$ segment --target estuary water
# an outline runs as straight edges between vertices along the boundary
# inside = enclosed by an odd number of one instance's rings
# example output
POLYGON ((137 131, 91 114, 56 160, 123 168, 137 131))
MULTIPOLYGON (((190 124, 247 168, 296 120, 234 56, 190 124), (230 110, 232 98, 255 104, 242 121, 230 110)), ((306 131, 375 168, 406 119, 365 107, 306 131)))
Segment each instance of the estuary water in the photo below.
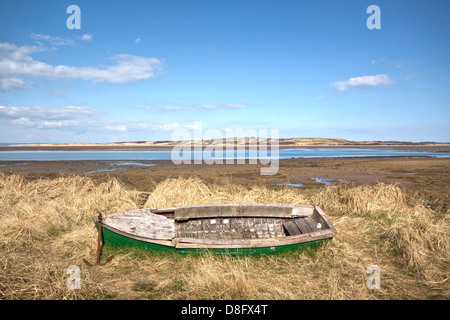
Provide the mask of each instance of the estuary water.
POLYGON ((83 160, 83 161, 94 160, 171 160, 175 158, 180 159, 201 159, 205 160, 226 159, 266 159, 313 158, 368 157, 434 157, 441 158, 450 157, 450 153, 419 151, 397 150, 393 149, 347 148, 294 148, 290 149, 281 149, 277 152, 271 153, 269 149, 267 152, 255 152, 247 150, 241 151, 233 150, 235 151, 230 153, 222 152, 194 152, 176 153, 172 154, 172 150, 152 151, 59 151, 36 150, 30 151, 0 151, 0 161, 72 161, 83 160))

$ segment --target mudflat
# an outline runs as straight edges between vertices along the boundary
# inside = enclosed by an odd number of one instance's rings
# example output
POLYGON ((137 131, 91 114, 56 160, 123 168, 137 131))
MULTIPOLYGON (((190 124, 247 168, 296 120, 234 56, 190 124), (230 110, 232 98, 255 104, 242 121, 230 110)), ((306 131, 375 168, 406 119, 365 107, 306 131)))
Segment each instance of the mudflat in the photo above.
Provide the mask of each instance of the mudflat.
POLYGON ((149 161, 29 161, 0 161, 0 171, 6 173, 20 173, 29 179, 50 178, 61 175, 84 175, 89 176, 98 181, 102 181, 110 177, 116 177, 130 188, 143 191, 150 191, 154 185, 168 178, 187 177, 198 177, 204 181, 216 183, 231 182, 247 185, 268 185, 276 188, 285 186, 311 188, 343 183, 358 184, 373 184, 378 182, 393 183, 417 190, 424 190, 431 193, 450 194, 450 158, 429 158, 382 157, 378 158, 334 158, 286 159, 280 160, 278 173, 270 176, 260 175, 261 164, 217 164, 211 165, 203 164, 185 164, 175 165, 171 160, 149 161))

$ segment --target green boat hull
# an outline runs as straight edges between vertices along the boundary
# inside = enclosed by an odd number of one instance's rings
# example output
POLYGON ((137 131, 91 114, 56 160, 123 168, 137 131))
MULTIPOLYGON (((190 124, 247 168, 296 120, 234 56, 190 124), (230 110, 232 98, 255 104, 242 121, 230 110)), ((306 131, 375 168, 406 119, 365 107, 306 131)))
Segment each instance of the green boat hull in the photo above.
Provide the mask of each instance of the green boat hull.
POLYGON ((153 251, 159 251, 174 252, 182 254, 209 252, 220 255, 243 256, 280 253, 286 251, 298 250, 304 248, 317 246, 330 239, 323 239, 314 241, 298 243, 294 244, 265 247, 239 248, 210 248, 206 249, 190 248, 178 248, 140 240, 128 237, 103 227, 102 230, 102 240, 103 244, 119 247, 133 247, 153 251))

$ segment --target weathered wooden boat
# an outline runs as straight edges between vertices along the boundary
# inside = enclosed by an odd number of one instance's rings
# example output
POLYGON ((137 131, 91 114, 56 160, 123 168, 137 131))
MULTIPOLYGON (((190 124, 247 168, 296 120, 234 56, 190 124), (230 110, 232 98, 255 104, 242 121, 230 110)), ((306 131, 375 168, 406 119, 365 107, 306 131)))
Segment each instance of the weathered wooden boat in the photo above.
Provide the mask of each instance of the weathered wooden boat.
MULTIPOLYGON (((117 246, 135 246, 152 250, 167 250, 185 253, 209 250, 215 253, 235 255, 250 255, 266 253, 273 253, 315 245, 332 238, 336 235, 336 230, 319 207, 304 205, 252 204, 221 204, 216 205, 181 206, 175 208, 141 209, 106 216, 102 221, 102 242, 117 246)), ((98 225, 98 221, 95 217, 94 222, 98 225)))

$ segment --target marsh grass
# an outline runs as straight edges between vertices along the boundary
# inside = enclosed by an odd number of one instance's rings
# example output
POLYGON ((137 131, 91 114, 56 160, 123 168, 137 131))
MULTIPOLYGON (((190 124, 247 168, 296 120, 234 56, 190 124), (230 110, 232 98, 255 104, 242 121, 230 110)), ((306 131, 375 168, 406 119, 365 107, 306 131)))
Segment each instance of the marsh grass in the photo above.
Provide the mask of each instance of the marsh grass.
POLYGON ((40 179, 29 181, 17 174, 0 174, 0 299, 404 299, 449 298, 449 261, 450 235, 448 214, 428 208, 421 198, 396 185, 384 184, 355 186, 343 185, 323 187, 312 194, 293 188, 272 188, 263 185, 245 186, 229 182, 218 184, 205 182, 196 178, 168 179, 154 186, 146 207, 157 207, 213 203, 272 203, 313 204, 322 206, 339 233, 336 237, 319 247, 273 255, 235 258, 207 253, 181 256, 173 253, 153 253, 136 248, 117 248, 106 245, 103 249, 103 258, 114 254, 112 262, 103 267, 89 268, 83 264, 82 258, 95 262, 97 234, 92 221, 97 209, 106 215, 138 208, 140 190, 128 190, 119 180, 112 178, 97 183, 90 178, 81 176, 59 176, 52 179, 40 179), (82 289, 69 291, 66 284, 68 276, 65 271, 69 265, 79 265, 82 270, 82 289), (369 290, 366 286, 367 275, 366 270, 369 265, 378 265, 381 270, 381 290, 369 290))

